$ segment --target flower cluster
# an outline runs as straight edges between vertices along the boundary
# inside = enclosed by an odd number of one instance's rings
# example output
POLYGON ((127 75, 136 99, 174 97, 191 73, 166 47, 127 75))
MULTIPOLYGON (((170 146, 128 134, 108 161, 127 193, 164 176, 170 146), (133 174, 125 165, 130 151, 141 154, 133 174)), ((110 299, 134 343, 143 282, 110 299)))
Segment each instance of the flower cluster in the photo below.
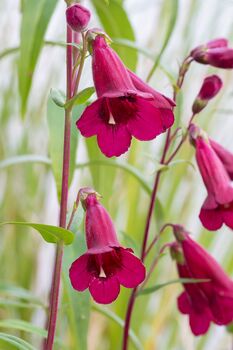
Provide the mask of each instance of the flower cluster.
MULTIPOLYGON (((173 110, 176 104, 171 99, 156 91, 125 66, 117 54, 109 45, 109 39, 103 31, 91 29, 82 35, 85 40, 92 58, 92 73, 97 99, 87 107, 75 124, 84 137, 96 136, 98 145, 103 154, 108 157, 119 156, 125 153, 129 148, 133 137, 141 141, 149 141, 171 128, 174 122, 173 110)), ((137 288, 145 279, 145 268, 141 260, 134 255, 132 249, 122 247, 118 241, 113 223, 108 213, 100 203, 98 194, 90 188, 84 188, 78 193, 85 212, 85 228, 87 252, 73 262, 70 268, 70 278, 73 288, 79 291, 89 290, 94 300, 102 304, 112 303, 118 296, 122 285, 127 288, 137 288)), ((172 224, 176 241, 170 244, 171 253, 176 262, 178 273, 181 278, 192 280, 183 284, 184 291, 178 298, 178 308, 181 313, 189 315, 190 326, 194 335, 201 335, 206 333, 211 323, 226 325, 233 321, 233 283, 213 257, 189 236, 182 226, 172 224)), ((195 147, 196 159, 207 192, 207 196, 201 208, 199 217, 204 227, 210 230, 217 230, 224 224, 233 229, 233 189, 231 181, 233 180, 233 154, 212 139, 192 121, 221 90, 223 83, 219 76, 212 75, 205 78, 191 109, 193 113, 188 126, 186 136, 189 134, 191 144, 195 147)), ((191 51, 180 70, 177 87, 178 90, 192 61, 225 69, 233 68, 233 49, 229 48, 227 40, 217 39, 197 47, 191 51)), ((90 19, 90 12, 77 3, 66 9, 67 23, 76 33, 85 31, 90 19)), ((165 150, 169 148, 171 139, 168 132, 165 150)), ((167 165, 169 161, 165 162, 165 154, 160 163, 167 165)), ((175 137, 177 129, 171 137, 175 137)), ((152 197, 152 206, 155 198, 152 197)))

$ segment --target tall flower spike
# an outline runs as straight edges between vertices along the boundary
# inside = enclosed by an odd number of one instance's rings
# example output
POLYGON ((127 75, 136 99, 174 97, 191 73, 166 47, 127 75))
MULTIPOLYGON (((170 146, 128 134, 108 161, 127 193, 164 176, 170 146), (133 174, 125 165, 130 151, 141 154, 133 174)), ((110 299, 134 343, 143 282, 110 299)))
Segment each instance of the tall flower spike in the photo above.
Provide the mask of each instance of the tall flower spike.
POLYGON ((196 61, 203 64, 208 64, 215 67, 226 69, 232 69, 233 67, 233 49, 228 47, 228 42, 226 39, 220 38, 222 39, 216 39, 209 42, 207 44, 198 46, 198 47, 191 51, 191 55, 195 61, 196 61))
POLYGON ((181 313, 189 315, 189 321, 192 332, 196 336, 205 334, 208 330, 211 322, 220 325, 227 325, 233 321, 233 282, 226 274, 222 268, 213 257, 196 242, 191 239, 189 235, 182 226, 174 225, 174 231, 177 241, 171 245, 171 249, 172 257, 176 259, 177 268, 180 278, 202 279, 206 282, 190 283, 185 283, 183 286, 185 291, 178 297, 178 308, 181 313), (182 254, 183 259, 179 259, 182 254), (178 261, 175 257, 179 257, 178 261))
POLYGON ((73 288, 79 291, 83 291, 88 288, 93 298, 97 303, 106 304, 113 302, 117 298, 120 291, 120 285, 129 288, 137 287, 145 278, 145 268, 141 261, 133 253, 131 249, 121 247, 117 239, 117 236, 111 218, 103 206, 98 202, 98 196, 94 190, 88 189, 83 189, 80 193, 80 198, 86 211, 85 228, 87 247, 87 252, 74 261, 70 268, 70 278, 73 288))
POLYGON ((190 138, 196 149, 196 158, 199 169, 204 183, 208 193, 207 197, 202 206, 199 217, 204 227, 210 230, 218 230, 224 223, 228 226, 233 229, 233 188, 231 184, 231 180, 224 165, 212 146, 210 141, 207 136, 196 126, 192 124, 189 130, 190 138))
POLYGON ((202 86, 195 101, 194 102, 192 109, 194 114, 196 114, 200 112, 203 108, 205 108, 209 101, 215 97, 217 95, 221 88, 223 84, 221 79, 216 75, 212 75, 207 77, 206 77, 203 82, 202 86))
POLYGON ((131 143, 132 136, 142 141, 152 140, 158 135, 166 131, 174 123, 174 118, 172 110, 173 102, 149 87, 144 82, 142 88, 136 86, 139 79, 132 73, 127 70, 118 56, 108 45, 103 35, 97 35, 92 42, 92 61, 93 77, 98 99, 88 107, 85 110, 80 118, 77 122, 77 126, 83 136, 88 137, 97 135, 97 140, 100 150, 108 157, 119 156, 127 151, 131 143))

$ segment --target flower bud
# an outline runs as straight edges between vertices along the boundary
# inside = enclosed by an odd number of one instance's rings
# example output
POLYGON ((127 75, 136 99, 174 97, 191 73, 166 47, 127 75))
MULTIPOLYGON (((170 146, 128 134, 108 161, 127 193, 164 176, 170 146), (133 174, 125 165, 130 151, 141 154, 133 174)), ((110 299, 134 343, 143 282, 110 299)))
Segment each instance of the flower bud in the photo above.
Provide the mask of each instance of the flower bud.
POLYGON ((204 45, 201 45, 192 50, 190 54, 193 59, 197 62, 201 63, 202 64, 207 64, 212 66, 215 67, 226 69, 232 69, 233 67, 233 49, 228 47, 228 41, 225 39, 220 38, 222 39, 216 39, 211 41, 204 45))
POLYGON ((83 6, 79 4, 74 4, 70 6, 69 6, 66 11, 66 17, 68 25, 75 31, 77 32, 81 32, 85 30, 89 22, 91 15, 90 11, 83 6))
POLYGON ((201 88, 196 99, 193 104, 192 109, 193 113, 196 114, 200 112, 203 108, 205 108, 208 103, 208 101, 215 97, 217 95, 221 88, 223 84, 221 79, 216 75, 212 75, 205 78, 201 88))

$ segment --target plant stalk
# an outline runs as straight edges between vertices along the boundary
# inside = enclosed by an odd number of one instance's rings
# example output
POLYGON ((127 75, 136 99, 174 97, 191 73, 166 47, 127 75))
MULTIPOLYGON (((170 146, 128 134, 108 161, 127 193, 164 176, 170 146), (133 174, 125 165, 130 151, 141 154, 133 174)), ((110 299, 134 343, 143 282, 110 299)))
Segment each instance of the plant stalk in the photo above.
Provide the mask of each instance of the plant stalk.
MULTIPOLYGON (((44 348, 46 350, 51 350, 53 349, 57 320, 59 300, 60 283, 61 277, 62 265, 63 251, 64 245, 62 242, 57 244, 56 251, 56 258, 54 267, 53 278, 50 296, 49 318, 48 325, 48 333, 44 348)), ((66 226, 66 217, 67 209, 68 193, 69 179, 70 157, 70 145, 71 123, 71 111, 69 108, 65 110, 64 144, 63 153, 62 186, 60 208, 59 222, 59 226, 65 228, 66 226)), ((72 96, 72 46, 67 44, 66 53, 67 79, 66 96, 68 101, 72 96)), ((72 43, 72 32, 71 28, 67 25, 67 43, 72 43)))

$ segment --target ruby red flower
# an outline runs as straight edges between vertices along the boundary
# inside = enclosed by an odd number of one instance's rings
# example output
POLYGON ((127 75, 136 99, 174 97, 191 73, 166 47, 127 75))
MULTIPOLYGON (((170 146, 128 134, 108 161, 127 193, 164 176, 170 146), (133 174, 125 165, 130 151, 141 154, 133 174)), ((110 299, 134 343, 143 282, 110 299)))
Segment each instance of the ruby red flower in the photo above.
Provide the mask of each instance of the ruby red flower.
POLYGON ((208 138, 199 128, 192 124, 190 128, 190 136, 196 149, 196 158, 199 169, 204 183, 208 193, 207 197, 202 206, 199 217, 204 227, 210 230, 218 230, 224 223, 228 226, 233 229, 233 188, 231 184, 231 180, 221 160, 216 153, 208 138))
POLYGON ((232 69, 233 67, 233 49, 228 47, 228 41, 225 39, 220 38, 222 39, 216 39, 209 42, 207 44, 198 46, 198 47, 191 51, 191 55, 195 61, 196 61, 203 64, 208 64, 215 67, 226 69, 232 69))
POLYGON ((78 32, 85 30, 90 20, 91 14, 89 10, 80 4, 74 4, 70 6, 69 6, 66 11, 66 17, 68 25, 75 31, 78 32))
POLYGON ((95 192, 90 191, 83 191, 84 197, 83 201, 86 212, 85 228, 87 247, 87 252, 74 261, 70 268, 70 278, 73 288, 79 291, 83 291, 88 288, 93 298, 97 303, 106 304, 113 302, 117 298, 120 291, 120 285, 129 288, 133 288, 139 285, 145 279, 145 268, 140 259, 136 257, 131 249, 124 248, 119 244, 111 218, 105 209, 99 202, 95 192))
POLYGON ((191 329, 194 335, 200 335, 205 334, 208 330, 211 322, 220 325, 227 325, 233 321, 233 282, 226 274, 222 268, 212 256, 196 242, 190 238, 189 234, 180 226, 174 224, 174 232, 178 241, 171 245, 172 257, 178 256, 177 267, 180 278, 186 278, 206 280, 205 282, 191 283, 187 283, 183 284, 184 290, 178 298, 177 302, 179 311, 183 314, 189 315, 189 321, 191 329), (182 254, 183 259, 179 258, 182 254))
POLYGON ((127 70, 118 56, 107 44, 103 36, 97 35, 92 42, 92 58, 93 77, 98 99, 86 108, 79 120, 77 122, 77 126, 83 136, 88 137, 97 135, 97 140, 100 150, 108 157, 119 156, 127 151, 130 146, 132 136, 142 141, 152 140, 158 135, 166 131, 166 129, 172 126, 174 119, 172 109, 174 103, 149 87, 144 82, 142 88, 136 86, 136 80, 142 85, 135 75, 127 70))
POLYGON ((204 108, 205 108, 209 101, 210 100, 216 96, 220 90, 223 84, 221 79, 216 75, 213 75, 206 77, 203 82, 202 86, 195 101, 194 102, 192 109, 194 114, 198 113, 204 108))

